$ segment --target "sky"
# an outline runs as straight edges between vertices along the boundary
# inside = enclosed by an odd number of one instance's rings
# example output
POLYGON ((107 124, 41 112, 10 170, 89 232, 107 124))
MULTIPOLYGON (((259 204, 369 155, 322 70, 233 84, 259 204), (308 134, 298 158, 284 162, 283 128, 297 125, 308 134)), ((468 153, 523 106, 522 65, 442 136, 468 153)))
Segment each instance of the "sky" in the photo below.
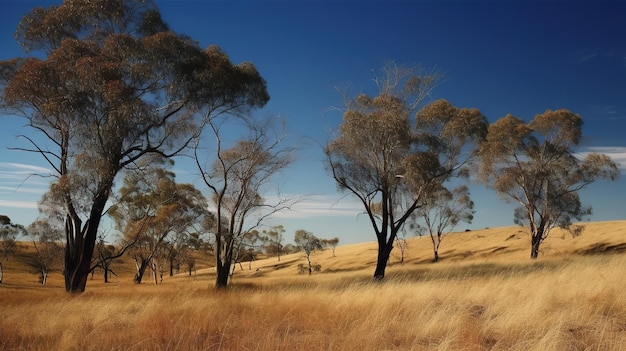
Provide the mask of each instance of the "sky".
MULTIPOLYGON (((334 181, 325 168, 322 146, 341 122, 342 97, 336 88, 350 86, 355 93, 375 94, 374 73, 388 61, 409 65, 421 65, 445 74, 444 81, 433 93, 433 99, 444 98, 457 107, 478 108, 491 123, 510 113, 526 121, 549 109, 565 108, 582 116, 584 140, 579 152, 603 152, 620 164, 622 176, 615 182, 599 181, 581 192, 583 203, 592 206, 594 213, 588 220, 597 221, 626 219, 626 177, 626 29, 626 2, 580 1, 285 1, 156 1, 164 19, 174 31, 189 35, 203 47, 216 44, 227 53, 233 63, 251 61, 267 82, 271 101, 256 114, 279 115, 286 120, 290 141, 298 147, 297 160, 277 178, 282 193, 305 198, 290 211, 277 214, 268 224, 285 226, 287 242, 297 229, 305 229, 322 238, 340 237, 340 244, 374 241, 375 235, 361 205, 351 196, 337 191, 334 181)), ((16 135, 33 133, 24 127, 24 120, 0 115, 0 214, 8 215, 14 222, 29 225, 37 216, 36 204, 51 179, 33 175, 49 173, 49 168, 39 156, 8 149, 25 144, 16 135)), ((476 211, 473 222, 459 224, 459 230, 513 225, 513 204, 508 203, 482 185, 469 184, 476 211)), ((34 7, 61 3, 57 1, 29 0, 0 0, 0 61, 25 55, 12 36, 21 17, 34 7)), ((204 191, 193 168, 181 160, 175 167, 178 182, 194 182, 204 191)))

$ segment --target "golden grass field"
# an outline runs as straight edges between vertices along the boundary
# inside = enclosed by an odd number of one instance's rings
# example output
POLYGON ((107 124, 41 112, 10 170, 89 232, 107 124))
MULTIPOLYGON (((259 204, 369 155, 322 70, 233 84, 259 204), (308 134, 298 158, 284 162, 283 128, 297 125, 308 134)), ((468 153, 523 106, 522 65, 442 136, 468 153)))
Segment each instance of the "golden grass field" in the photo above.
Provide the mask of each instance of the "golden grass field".
POLYGON ((88 282, 86 293, 71 296, 64 292, 61 273, 52 273, 46 288, 37 285, 37 274, 18 266, 19 256, 4 263, 4 281, 0 286, 0 350, 381 350, 626 350, 626 221, 589 223, 581 238, 555 232, 545 241, 539 260, 531 261, 528 235, 519 226, 450 234, 441 245, 441 262, 433 263, 430 238, 409 239, 404 265, 399 264, 399 253, 394 250, 384 283, 371 283, 377 249, 373 243, 339 246, 335 257, 327 250, 313 254, 312 260, 323 268, 311 276, 297 274, 297 264, 307 262, 301 254, 252 262, 252 270, 236 268, 230 290, 216 291, 212 288, 214 276, 209 268, 201 269, 195 277, 180 274, 155 286, 148 280, 139 286, 132 283, 132 267, 128 258, 120 277, 105 285, 99 276, 88 282))

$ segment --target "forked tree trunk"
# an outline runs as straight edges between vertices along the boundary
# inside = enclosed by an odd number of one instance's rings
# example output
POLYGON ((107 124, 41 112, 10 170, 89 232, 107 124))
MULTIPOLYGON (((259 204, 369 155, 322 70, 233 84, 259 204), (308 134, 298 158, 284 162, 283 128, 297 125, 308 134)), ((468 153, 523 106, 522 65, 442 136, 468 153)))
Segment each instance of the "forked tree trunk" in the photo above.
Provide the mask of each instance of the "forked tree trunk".
POLYGON ((227 287, 228 283, 228 279, 230 275, 230 264, 220 264, 216 269, 217 274, 216 279, 215 285, 216 289, 223 289, 227 287))
POLYGON ((141 283, 146 270, 148 266, 148 260, 142 258, 139 265, 137 265, 137 271, 134 277, 134 283, 139 284, 141 283))
MULTIPOLYGON (((84 292, 91 269, 91 261, 97 237, 97 229, 98 223, 93 223, 93 226, 89 221, 85 224, 85 228, 81 231, 68 238, 65 249, 65 257, 64 274, 66 291, 70 293, 80 293, 84 292)), ((71 227, 66 230, 74 231, 71 227)))
POLYGON ((65 231, 66 235, 65 256, 64 273, 66 292, 73 293, 80 293, 84 292, 89 275, 91 271, 91 263, 97 238, 99 224, 112 186, 112 179, 108 186, 105 184, 101 187, 93 202, 88 221, 83 225, 79 217, 75 212, 71 212, 66 215, 65 231))

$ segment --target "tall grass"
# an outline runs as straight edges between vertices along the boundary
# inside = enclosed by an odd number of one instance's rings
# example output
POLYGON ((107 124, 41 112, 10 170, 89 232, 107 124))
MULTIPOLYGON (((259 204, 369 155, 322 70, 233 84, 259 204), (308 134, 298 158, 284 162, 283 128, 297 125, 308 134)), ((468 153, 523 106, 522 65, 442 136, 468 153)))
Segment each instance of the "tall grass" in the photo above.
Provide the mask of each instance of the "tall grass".
POLYGON ((238 278, 228 291, 215 291, 210 288, 211 280, 185 277, 167 280, 162 285, 96 284, 82 295, 70 296, 58 289, 5 287, 0 291, 0 350, 435 350, 623 350, 626 346, 626 284, 623 278, 626 256, 622 254, 596 256, 566 256, 535 262, 479 262, 394 266, 388 271, 388 279, 382 284, 369 283, 369 272, 344 272, 305 276, 290 276, 267 278, 238 278))
POLYGON ((78 296, 64 293, 62 275, 51 274, 46 288, 37 284, 37 274, 27 267, 28 249, 5 264, 5 280, 0 286, 0 350, 372 350, 626 350, 626 282, 623 278, 626 265, 626 222, 591 223, 583 237, 572 239, 557 231, 544 243, 540 259, 532 263, 528 258, 529 246, 527 233, 515 227, 452 234, 443 241, 440 263, 431 264, 432 252, 427 238, 410 239, 404 266, 392 256, 384 284, 371 283, 376 246, 370 243, 338 247, 334 257, 329 250, 313 254, 313 261, 322 265, 322 272, 311 276, 297 274, 297 264, 304 262, 300 254, 254 262, 251 269, 237 270, 228 291, 213 291, 214 271, 202 268, 194 278, 182 274, 155 286, 149 283, 138 285, 132 283, 132 263, 128 260, 116 269, 120 276, 107 285, 98 276, 88 283, 86 292, 78 296))

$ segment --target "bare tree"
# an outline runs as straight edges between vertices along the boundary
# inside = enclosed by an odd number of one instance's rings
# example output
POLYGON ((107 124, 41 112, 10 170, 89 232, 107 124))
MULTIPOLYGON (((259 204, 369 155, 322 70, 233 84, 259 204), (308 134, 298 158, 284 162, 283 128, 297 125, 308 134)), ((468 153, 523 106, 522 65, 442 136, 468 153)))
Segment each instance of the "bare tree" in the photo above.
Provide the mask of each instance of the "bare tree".
POLYGON ((581 141, 583 120, 581 116, 565 109, 547 111, 537 115, 527 124, 522 120, 509 114, 489 126, 489 134, 480 151, 481 162, 480 179, 499 194, 518 203, 520 207, 515 210, 515 223, 529 226, 531 237, 531 258, 536 259, 542 242, 546 239, 553 228, 558 227, 569 230, 573 235, 579 235, 584 227, 571 225, 573 219, 579 220, 591 213, 591 208, 582 206, 578 191, 599 179, 615 179, 619 174, 616 163, 604 154, 589 153, 582 160, 577 157, 575 152, 581 141))
POLYGON ((226 119, 222 115, 205 121, 213 135, 205 136, 214 139, 216 150, 213 157, 202 152, 201 146, 202 138, 197 140, 195 150, 195 160, 204 182, 210 191, 216 215, 214 254, 215 254, 217 274, 215 288, 223 288, 227 286, 234 255, 234 250, 238 241, 246 233, 258 227, 265 218, 290 206, 294 201, 287 198, 280 197, 273 203, 266 202, 263 198, 263 193, 267 192, 273 178, 292 161, 292 148, 282 146, 285 135, 284 125, 277 119, 256 120, 248 115, 240 115, 226 119), (249 134, 236 141, 229 148, 226 137, 226 130, 234 125, 227 125, 230 118, 234 118, 243 123, 237 126, 249 134))
POLYGON ((425 232, 429 234, 433 246, 434 262, 439 262, 439 251, 444 235, 449 233, 456 227, 459 222, 471 223, 473 219, 474 209, 474 204, 469 195, 469 191, 467 187, 463 185, 452 190, 442 187, 430 193, 424 206, 418 209, 415 214, 415 220, 418 222, 417 229, 421 233, 425 232))
POLYGON ((173 33, 163 21, 156 5, 150 0, 66 0, 61 5, 35 9, 22 19, 16 31, 16 38, 25 50, 39 52, 34 56, 26 59, 18 58, 0 62, 0 106, 11 115, 20 115, 26 118, 28 126, 39 135, 22 135, 29 146, 14 149, 37 153, 53 167, 56 178, 53 189, 63 201, 65 221, 65 287, 67 292, 82 292, 85 288, 100 224, 117 174, 148 155, 174 156, 186 148, 198 131, 198 119, 227 112, 263 106, 269 99, 264 81, 251 63, 233 65, 226 54, 214 45, 203 50, 189 37, 173 33))
POLYGON ((380 76, 376 77, 378 96, 374 97, 362 94, 353 99, 346 99, 346 107, 337 137, 326 146, 327 163, 339 188, 355 196, 362 204, 374 230, 378 245, 378 254, 374 280, 384 279, 385 269, 398 233, 415 210, 424 205, 426 195, 452 178, 463 174, 464 166, 473 154, 473 147, 486 133, 488 123, 479 110, 457 108, 442 99, 423 106, 440 77, 438 73, 409 68, 390 63, 381 70, 380 76))

